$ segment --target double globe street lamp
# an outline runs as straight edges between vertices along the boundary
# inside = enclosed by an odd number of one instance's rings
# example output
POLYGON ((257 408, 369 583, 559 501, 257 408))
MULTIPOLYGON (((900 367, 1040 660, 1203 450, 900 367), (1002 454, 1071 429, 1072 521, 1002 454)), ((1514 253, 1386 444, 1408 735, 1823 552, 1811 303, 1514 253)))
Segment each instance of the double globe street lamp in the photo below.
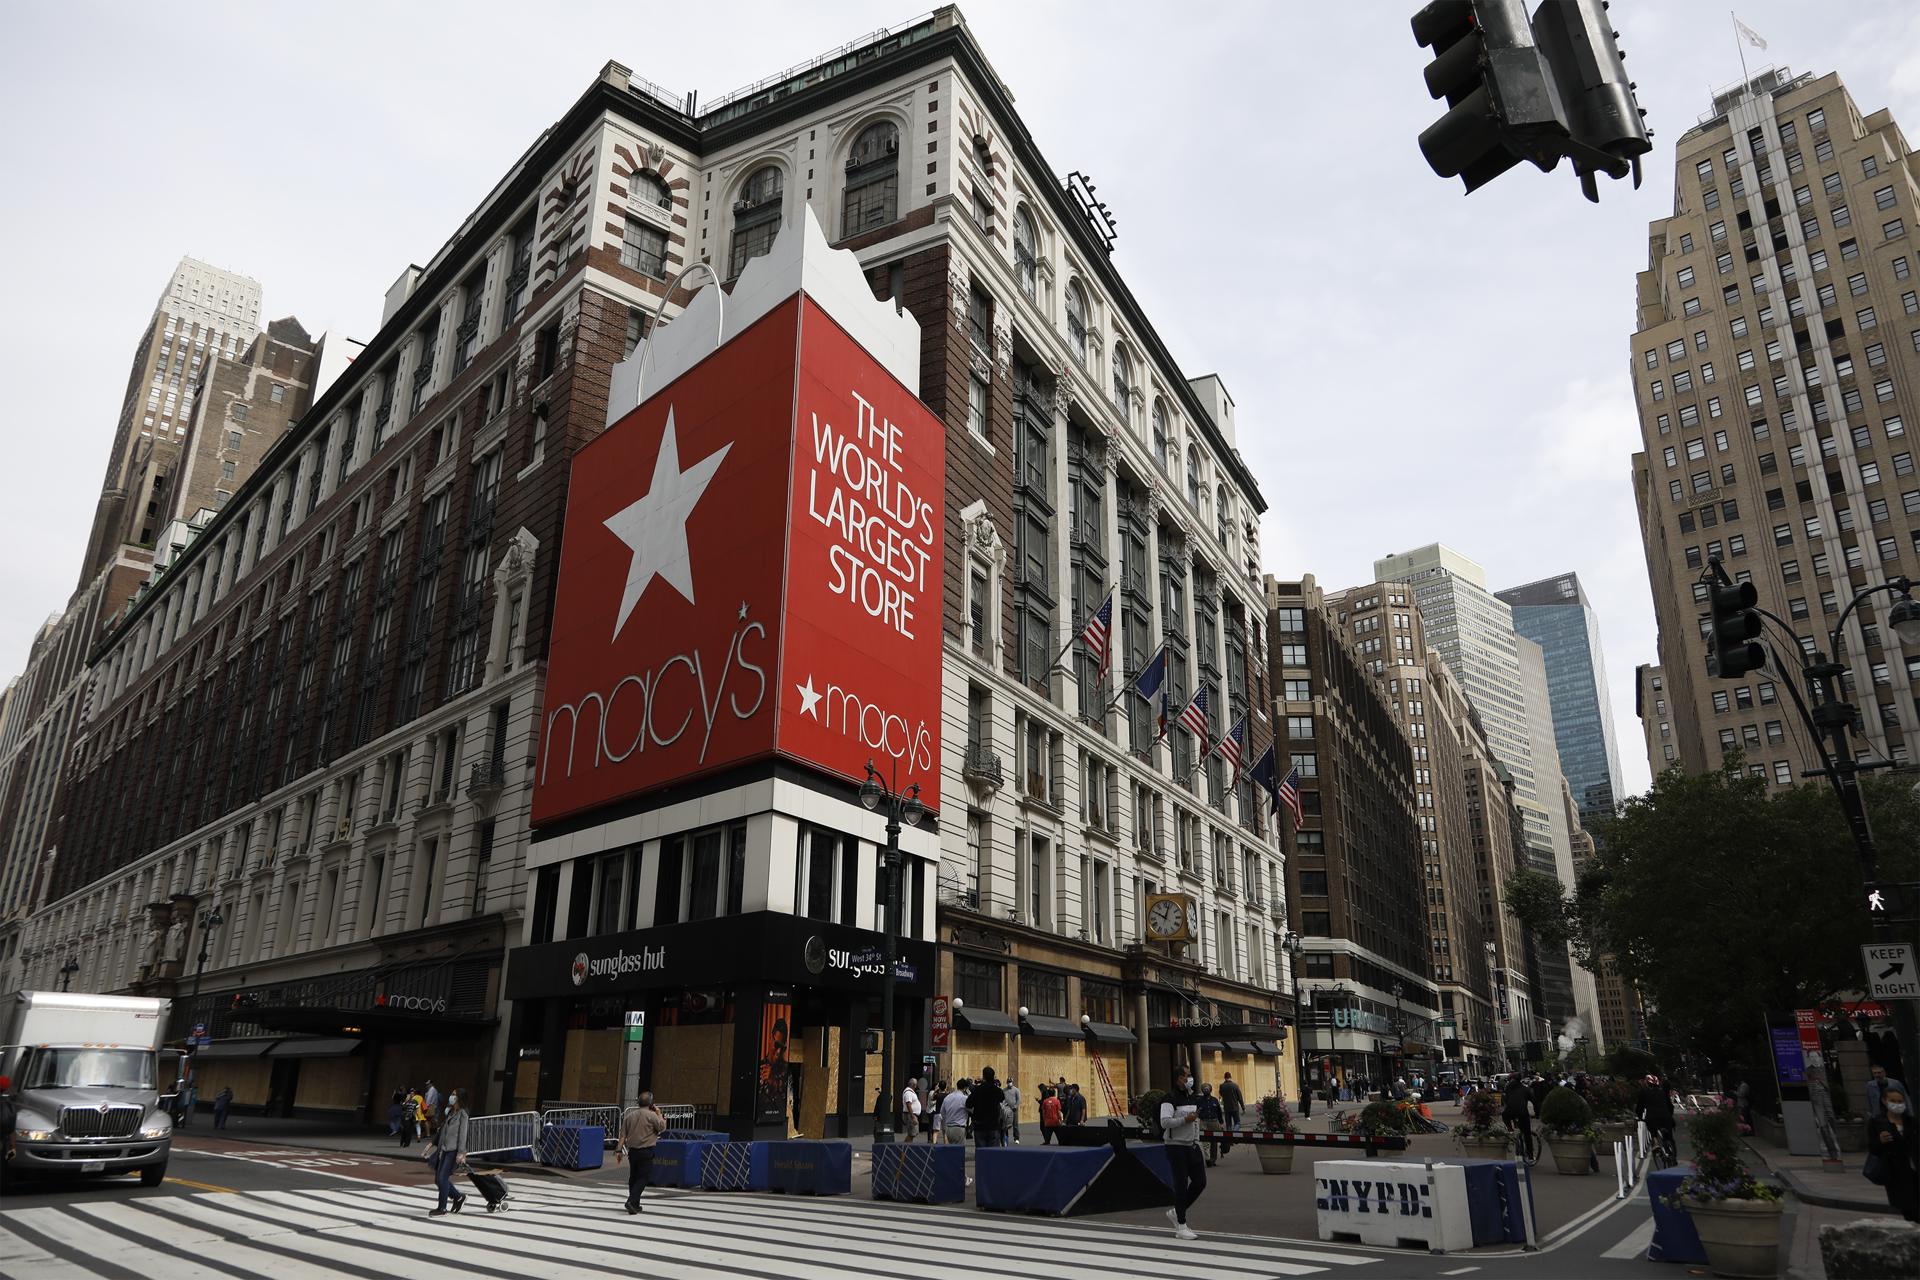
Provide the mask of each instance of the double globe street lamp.
POLYGON ((870 812, 885 811, 886 821, 884 923, 885 936, 882 981, 882 1076, 885 1101, 874 1136, 875 1143, 891 1143, 895 1138, 893 1121, 900 1100, 894 1085, 895 955, 899 934, 901 852, 898 839, 903 825, 916 828, 924 815, 918 784, 910 784, 903 790, 898 787, 897 767, 891 783, 883 779, 870 759, 866 766, 866 778, 859 790, 860 803, 870 812))

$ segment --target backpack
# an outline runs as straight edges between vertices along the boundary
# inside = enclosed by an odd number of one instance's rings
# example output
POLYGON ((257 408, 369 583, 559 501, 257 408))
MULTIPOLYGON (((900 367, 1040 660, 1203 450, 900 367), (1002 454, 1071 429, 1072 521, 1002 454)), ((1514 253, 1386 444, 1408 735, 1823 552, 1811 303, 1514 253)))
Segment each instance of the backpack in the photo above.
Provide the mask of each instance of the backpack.
POLYGON ((1042 1123, 1049 1126, 1058 1126, 1062 1119, 1062 1105, 1060 1099, 1056 1096, 1049 1096, 1040 1102, 1040 1110, 1042 1123))

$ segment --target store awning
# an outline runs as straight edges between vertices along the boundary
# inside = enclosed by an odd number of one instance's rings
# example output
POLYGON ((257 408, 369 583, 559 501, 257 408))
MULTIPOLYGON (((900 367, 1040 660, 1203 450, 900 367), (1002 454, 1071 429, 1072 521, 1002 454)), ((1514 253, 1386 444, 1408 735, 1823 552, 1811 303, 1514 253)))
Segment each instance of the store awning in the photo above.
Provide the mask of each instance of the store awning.
POLYGON ((1065 1018, 1033 1014, 1021 1019, 1021 1030, 1023 1034, 1045 1037, 1072 1039, 1085 1039, 1085 1031, 1077 1021, 1065 1018))
POLYGON ((193 1055, 198 1059, 221 1058, 249 1058, 264 1055, 277 1041, 272 1038, 251 1038, 214 1041, 195 1050, 193 1055))
POLYGON ((1010 1034, 1019 1034, 1020 1027, 1012 1016, 1000 1011, 959 1008, 952 1013, 958 1029, 979 1032, 1010 1034))
POLYGON ((1088 1024, 1087 1029, 1090 1037, 1098 1040, 1117 1043, 1137 1043, 1137 1037, 1131 1029, 1123 1025, 1096 1021, 1088 1024))
POLYGON ((267 1053, 268 1057, 276 1058, 339 1057, 351 1055, 359 1049, 362 1042, 356 1039, 340 1038, 318 1038, 306 1039, 295 1038, 278 1041, 267 1053))
POLYGON ((1194 1044, 1194 1049, 1198 1052, 1202 1053, 1214 1051, 1226 1051, 1226 1046, 1224 1042, 1214 1041, 1202 1041, 1194 1044))
POLYGON ((1230 1054, 1255 1055, 1258 1051, 1253 1043, 1244 1041, 1227 1042, 1225 1048, 1226 1052, 1230 1054))
POLYGON ((1255 1052, 1263 1056, 1278 1057, 1283 1056, 1283 1050, 1280 1044, 1274 1041, 1264 1040, 1252 1042, 1252 1047, 1255 1052))

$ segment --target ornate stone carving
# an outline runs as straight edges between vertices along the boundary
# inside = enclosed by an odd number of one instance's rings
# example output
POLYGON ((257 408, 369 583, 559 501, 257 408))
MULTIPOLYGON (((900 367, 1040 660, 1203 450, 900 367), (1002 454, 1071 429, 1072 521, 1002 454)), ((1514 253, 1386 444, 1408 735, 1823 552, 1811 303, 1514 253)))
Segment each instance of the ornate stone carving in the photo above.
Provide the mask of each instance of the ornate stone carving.
POLYGON ((973 518, 968 531, 975 547, 982 552, 991 554, 1000 541, 997 529, 991 516, 983 513, 973 518))
POLYGON ((998 325, 993 330, 994 357, 996 365, 1003 376, 1010 372, 1012 361, 1012 343, 1010 326, 998 325))
POLYGON ((971 292, 971 278, 966 266, 956 264, 949 269, 950 306, 957 320, 965 320, 967 316, 971 292))
POLYGON ((645 154, 648 166, 657 171, 665 159, 665 150, 658 142, 649 142, 645 148, 645 154))
POLYGON ((970 355, 970 365, 972 373, 983 380, 990 381, 993 375, 993 366, 991 358, 988 354, 977 347, 972 347, 970 355))
POLYGON ((522 525, 510 539, 495 572, 496 583, 507 583, 527 576, 531 571, 539 545, 539 539, 522 525))

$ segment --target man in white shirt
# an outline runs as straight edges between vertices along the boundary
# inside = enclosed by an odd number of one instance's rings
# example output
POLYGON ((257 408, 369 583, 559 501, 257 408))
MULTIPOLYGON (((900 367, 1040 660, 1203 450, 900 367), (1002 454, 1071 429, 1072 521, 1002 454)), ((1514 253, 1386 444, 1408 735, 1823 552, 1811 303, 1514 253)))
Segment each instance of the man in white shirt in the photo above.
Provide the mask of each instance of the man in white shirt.
POLYGON ((920 1129, 919 1118, 922 1114, 923 1106, 919 1091, 919 1078, 910 1078, 903 1089, 900 1098, 900 1119, 898 1141, 912 1143, 920 1129))
POLYGON ((969 1123, 968 1095, 970 1084, 968 1080, 962 1079, 957 1083, 957 1087, 945 1095, 940 1101, 940 1126, 946 1143, 964 1145, 967 1139, 969 1123))
POLYGON ((1191 1090, 1191 1073, 1183 1067, 1176 1069, 1173 1087, 1160 1104, 1159 1121, 1173 1179, 1174 1207, 1168 1210, 1168 1217, 1174 1224, 1176 1237, 1185 1241, 1199 1238, 1187 1223, 1187 1211, 1204 1191, 1207 1183, 1206 1164, 1200 1145, 1199 1096, 1191 1090))

